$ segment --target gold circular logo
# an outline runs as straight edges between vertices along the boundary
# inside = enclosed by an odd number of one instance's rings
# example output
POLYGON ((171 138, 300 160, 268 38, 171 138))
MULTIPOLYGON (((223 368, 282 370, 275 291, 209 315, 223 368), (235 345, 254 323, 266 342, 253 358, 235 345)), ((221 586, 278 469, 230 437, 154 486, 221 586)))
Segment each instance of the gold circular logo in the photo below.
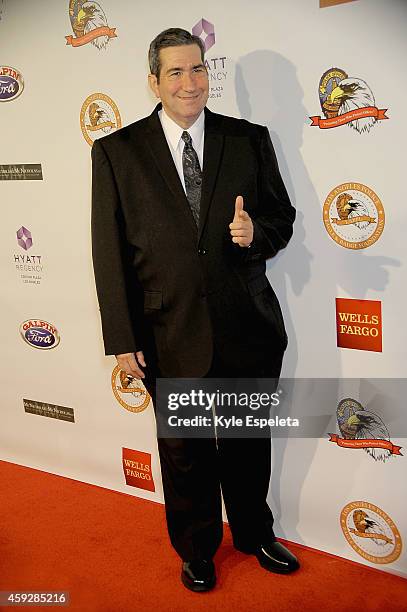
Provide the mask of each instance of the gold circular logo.
POLYGON ((96 139, 108 134, 121 128, 122 124, 120 114, 117 106, 110 97, 102 93, 96 93, 87 97, 81 108, 80 115, 80 123, 83 136, 91 147, 96 139))
POLYGON ((332 190, 326 199, 323 208, 323 219, 326 230, 332 239, 341 246, 350 249, 361 249, 369 247, 377 241, 383 232, 385 221, 385 215, 383 206, 377 194, 370 188, 360 183, 343 183, 332 190))
POLYGON ((141 412, 146 409, 150 402, 151 397, 141 381, 128 375, 117 365, 113 370, 111 378, 112 389, 116 399, 126 410, 133 412, 141 412))
POLYGON ((402 542, 400 534, 396 526, 390 517, 382 510, 373 504, 361 501, 355 501, 346 505, 341 512, 340 519, 341 527, 345 537, 352 548, 361 556, 365 559, 373 563, 380 564, 386 564, 394 562, 400 556, 402 548, 402 542))
POLYGON ((338 116, 341 100, 331 96, 338 88, 338 85, 342 80, 347 78, 348 76, 346 72, 339 68, 331 68, 322 75, 319 85, 319 94, 321 107, 326 117, 330 118, 338 116))

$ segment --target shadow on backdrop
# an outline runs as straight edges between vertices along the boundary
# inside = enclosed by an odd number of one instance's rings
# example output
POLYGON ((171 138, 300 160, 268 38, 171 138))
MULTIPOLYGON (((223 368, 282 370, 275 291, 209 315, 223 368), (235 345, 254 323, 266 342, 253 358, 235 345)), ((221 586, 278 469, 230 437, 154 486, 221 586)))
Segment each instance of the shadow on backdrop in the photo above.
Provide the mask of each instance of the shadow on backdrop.
MULTIPOLYGON (((400 266, 400 262, 392 258, 370 255, 364 251, 351 251, 332 244, 332 261, 327 261, 328 243, 331 239, 325 231, 322 220, 323 203, 318 196, 301 153, 304 129, 309 129, 311 113, 303 105, 303 91, 298 80, 296 68, 286 57, 269 50, 258 50, 240 58, 236 64, 235 83, 237 103, 242 118, 268 126, 284 181, 297 214, 293 237, 287 248, 267 263, 267 273, 280 301, 284 314, 289 341, 289 345, 285 358, 282 375, 287 378, 295 378, 298 364, 298 341, 287 297, 287 280, 295 296, 300 297, 312 276, 319 281, 313 288, 312 299, 301 305, 301 329, 309 332, 314 322, 318 320, 318 329, 332 330, 335 314, 335 297, 341 297, 341 289, 356 300, 365 298, 369 290, 384 291, 389 281, 388 266, 400 266), (306 246, 312 244, 313 252, 306 246)), ((285 493, 285 504, 289 503, 292 526, 298 525, 301 490, 317 447, 318 439, 301 445, 301 456, 295 461, 286 461, 284 467, 284 481, 281 480, 284 456, 287 448, 287 440, 275 439, 273 445, 273 475, 270 489, 275 515, 276 534, 285 535, 280 523, 282 486, 285 493)), ((328 370, 312 372, 312 377, 326 376, 342 378, 340 351, 329 353, 329 363, 321 352, 322 344, 308 340, 306 359, 317 368, 324 367, 328 370)), ((320 154, 312 161, 316 164, 325 163, 332 151, 321 133, 320 154)), ((354 148, 360 147, 361 156, 367 144, 359 135, 349 130, 349 140, 354 148)), ((332 398, 332 410, 334 414, 341 389, 338 383, 337 396, 332 398)), ((297 532, 294 538, 301 543, 302 539, 297 532)), ((335 172, 331 179, 335 187, 335 172)))

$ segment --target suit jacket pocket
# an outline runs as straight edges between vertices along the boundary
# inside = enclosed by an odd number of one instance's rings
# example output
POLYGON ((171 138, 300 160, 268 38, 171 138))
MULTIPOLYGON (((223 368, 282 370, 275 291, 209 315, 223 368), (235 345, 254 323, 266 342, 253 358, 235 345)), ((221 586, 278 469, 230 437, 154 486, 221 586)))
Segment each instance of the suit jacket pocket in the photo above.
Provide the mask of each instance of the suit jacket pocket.
POLYGON ((257 311, 266 321, 270 323, 277 333, 281 340, 281 344, 286 347, 288 340, 285 328, 284 321, 280 305, 278 299, 265 274, 262 275, 250 280, 247 285, 249 293, 252 297, 257 311))
POLYGON ((162 296, 162 291, 144 291, 144 311, 153 310, 161 310, 163 301, 162 296))
POLYGON ((248 289, 251 296, 253 296, 257 295, 263 291, 265 289, 270 286, 267 277, 263 274, 259 276, 254 278, 249 281, 248 282, 248 289))

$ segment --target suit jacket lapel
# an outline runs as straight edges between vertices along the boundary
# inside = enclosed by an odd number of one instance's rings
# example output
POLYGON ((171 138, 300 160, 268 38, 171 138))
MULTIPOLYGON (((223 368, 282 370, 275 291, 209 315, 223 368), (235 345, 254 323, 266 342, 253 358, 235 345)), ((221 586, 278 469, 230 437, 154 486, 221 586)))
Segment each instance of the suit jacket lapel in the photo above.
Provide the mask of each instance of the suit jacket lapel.
MULTIPOLYGON (((150 130, 146 141, 158 169, 165 180, 168 187, 185 212, 186 219, 195 233, 196 227, 190 207, 176 168, 162 128, 158 113, 162 104, 158 104, 149 118, 148 124, 150 130)), ((223 148, 224 137, 218 129, 218 122, 217 116, 205 107, 205 125, 204 148, 203 178, 200 207, 200 216, 198 232, 198 244, 201 238, 218 175, 223 148)))
POLYGON ((149 127, 150 131, 146 140, 146 142, 151 151, 155 163, 159 171, 165 180, 175 199, 179 201, 180 205, 185 212, 186 219, 196 233, 196 227, 190 207, 176 168, 159 119, 158 112, 161 108, 161 104, 158 104, 149 118, 149 127))
POLYGON ((205 130, 204 145, 203 168, 203 179, 201 195, 200 210, 200 218, 198 236, 198 242, 200 241, 205 224, 214 188, 217 180, 223 148, 224 138, 217 128, 218 124, 217 116, 205 107, 205 130))

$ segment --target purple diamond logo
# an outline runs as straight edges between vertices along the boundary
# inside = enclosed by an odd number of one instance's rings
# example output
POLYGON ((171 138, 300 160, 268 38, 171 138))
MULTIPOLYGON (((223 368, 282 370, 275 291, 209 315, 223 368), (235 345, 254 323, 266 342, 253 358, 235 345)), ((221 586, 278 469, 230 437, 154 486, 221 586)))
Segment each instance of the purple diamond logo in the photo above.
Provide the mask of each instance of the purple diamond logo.
POLYGON ((17 241, 20 247, 21 247, 25 250, 27 250, 31 248, 33 244, 31 232, 26 228, 23 225, 17 232, 17 241))
POLYGON ((203 18, 192 27, 192 34, 196 36, 200 37, 204 44, 206 53, 215 43, 215 36, 214 25, 208 21, 203 18))

